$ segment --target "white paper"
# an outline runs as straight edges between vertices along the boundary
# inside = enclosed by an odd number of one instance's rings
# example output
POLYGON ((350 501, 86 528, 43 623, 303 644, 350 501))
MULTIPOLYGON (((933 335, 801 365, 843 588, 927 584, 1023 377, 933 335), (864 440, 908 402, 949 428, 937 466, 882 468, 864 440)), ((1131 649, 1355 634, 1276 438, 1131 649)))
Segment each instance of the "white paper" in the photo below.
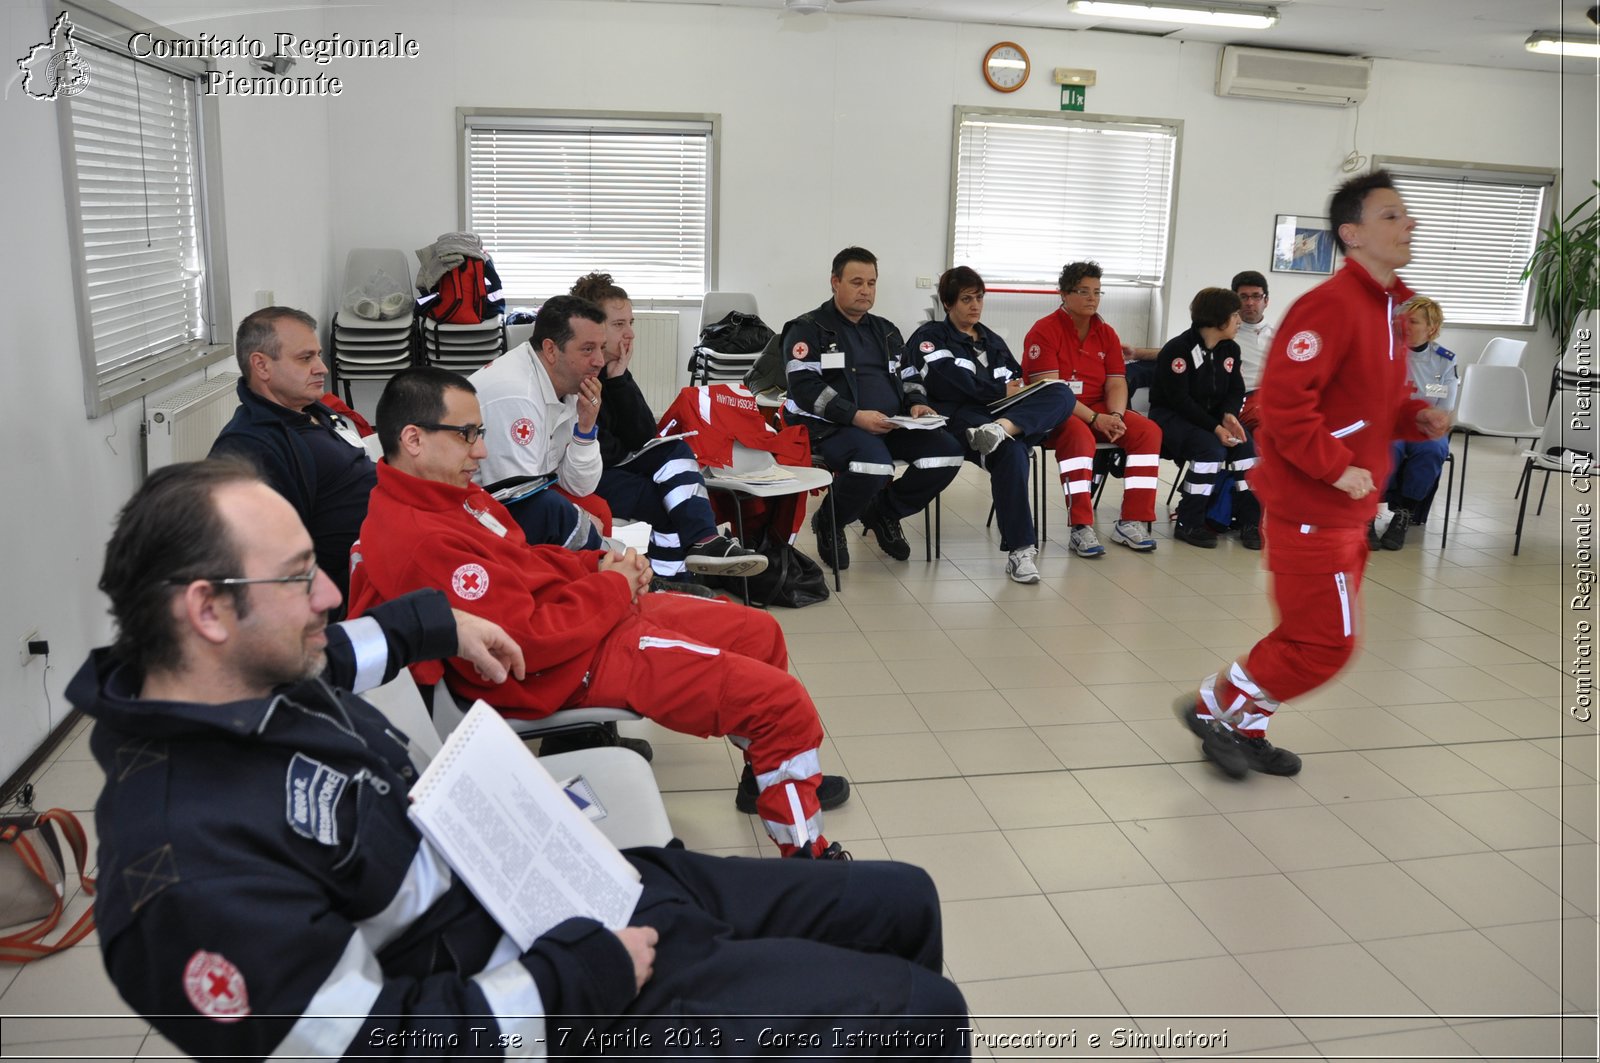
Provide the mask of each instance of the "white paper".
POLYGON ((578 808, 495 710, 478 700, 410 791, 410 817, 504 930, 525 951, 540 935, 574 915, 592 918, 614 930, 626 926, 642 890, 637 872, 578 808))
POLYGON ((627 464, 655 447, 671 442, 677 441, 696 436, 698 433, 697 429, 684 432, 654 437, 647 441, 637 450, 627 455, 619 461, 618 465, 627 464))
POLYGON ((946 424, 948 418, 936 414, 919 417, 901 416, 888 417, 889 421, 898 427, 902 428, 926 430, 940 428, 946 424))

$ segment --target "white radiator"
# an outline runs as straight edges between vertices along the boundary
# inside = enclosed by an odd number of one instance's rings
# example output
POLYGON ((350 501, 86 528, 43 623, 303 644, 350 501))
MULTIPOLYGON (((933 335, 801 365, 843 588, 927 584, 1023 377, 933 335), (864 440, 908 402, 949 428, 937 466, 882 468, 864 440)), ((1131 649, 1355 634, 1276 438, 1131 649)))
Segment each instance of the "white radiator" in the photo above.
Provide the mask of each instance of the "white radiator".
POLYGON ((659 416, 672 402, 679 392, 678 371, 679 311, 648 310, 636 311, 634 321, 634 350, 630 366, 630 371, 653 411, 659 416))
POLYGON ((231 418, 238 405, 236 387, 239 377, 237 373, 228 373, 193 385, 169 395, 150 408, 143 429, 145 441, 145 475, 170 464, 204 459, 221 430, 231 418))
MULTIPOLYGON (((1060 306, 1060 297, 1056 291, 1021 294, 990 289, 984 300, 983 324, 1000 334, 1020 363, 1025 357, 1023 342, 1033 324, 1060 306)), ((1156 337, 1153 332, 1159 325, 1160 291, 1155 289, 1105 286, 1099 312, 1124 342, 1140 347, 1159 346, 1165 341, 1156 337)))

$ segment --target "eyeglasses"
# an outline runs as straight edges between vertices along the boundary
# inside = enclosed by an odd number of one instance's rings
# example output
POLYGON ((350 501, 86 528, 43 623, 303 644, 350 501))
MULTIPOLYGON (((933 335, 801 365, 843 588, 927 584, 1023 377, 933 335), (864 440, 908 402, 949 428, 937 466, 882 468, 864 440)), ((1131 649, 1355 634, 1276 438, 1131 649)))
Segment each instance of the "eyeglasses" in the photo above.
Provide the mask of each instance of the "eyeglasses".
POLYGON ((184 586, 201 579, 216 586, 238 586, 256 584, 304 584, 305 594, 310 596, 319 571, 317 564, 313 561, 308 571, 302 574, 278 577, 228 577, 222 578, 200 577, 167 579, 167 584, 184 586))
POLYGON ((1075 288, 1069 291, 1068 294, 1086 298, 1100 298, 1102 295, 1102 289, 1075 288))
POLYGON ((487 426, 483 424, 456 425, 440 423, 416 423, 415 426, 426 431, 447 431, 456 433, 469 445, 474 444, 485 435, 487 426))
POLYGON ((1242 302, 1265 302, 1268 297, 1264 294, 1244 294, 1242 293, 1238 296, 1242 302))

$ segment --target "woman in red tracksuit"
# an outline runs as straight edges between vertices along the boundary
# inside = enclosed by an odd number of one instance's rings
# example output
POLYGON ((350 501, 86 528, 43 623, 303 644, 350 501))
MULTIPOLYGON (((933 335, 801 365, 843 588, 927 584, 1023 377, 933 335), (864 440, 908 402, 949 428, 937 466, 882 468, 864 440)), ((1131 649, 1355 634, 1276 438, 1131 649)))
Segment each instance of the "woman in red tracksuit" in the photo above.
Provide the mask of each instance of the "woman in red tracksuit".
POLYGON ((1348 181, 1333 194, 1328 210, 1335 237, 1348 259, 1338 275, 1304 295, 1288 312, 1269 353, 1261 387, 1264 422, 1260 436, 1260 459, 1250 478, 1265 511, 1266 556, 1278 626, 1224 672, 1207 677, 1197 695, 1180 699, 1179 715, 1202 740, 1204 752, 1227 773, 1240 778, 1250 770, 1289 776, 1300 770, 1300 757, 1267 741, 1264 732, 1280 703, 1319 687, 1342 669, 1355 649, 1360 610, 1357 597, 1368 554, 1364 531, 1373 516, 1389 470, 1391 441, 1437 438, 1449 430, 1450 416, 1410 397, 1406 351, 1395 321, 1400 307, 1412 294, 1395 274, 1410 261, 1410 237, 1416 225, 1386 172, 1380 171, 1348 181))

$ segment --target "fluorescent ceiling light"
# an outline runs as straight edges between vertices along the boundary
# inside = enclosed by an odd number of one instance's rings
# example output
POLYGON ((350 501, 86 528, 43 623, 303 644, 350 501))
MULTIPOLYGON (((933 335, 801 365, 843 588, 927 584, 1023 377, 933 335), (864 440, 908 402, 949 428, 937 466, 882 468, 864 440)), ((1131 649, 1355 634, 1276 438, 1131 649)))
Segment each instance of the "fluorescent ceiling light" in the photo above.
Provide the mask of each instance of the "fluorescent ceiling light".
POLYGON ((1277 8, 1261 5, 1230 5, 1146 3, 1135 0, 1071 0, 1069 8, 1073 13, 1114 18, 1250 29, 1269 29, 1278 21, 1277 8))
POLYGON ((1565 39, 1562 33, 1549 31, 1539 31, 1531 35, 1524 45, 1529 52, 1562 56, 1592 58, 1600 57, 1600 44, 1595 41, 1565 39))

